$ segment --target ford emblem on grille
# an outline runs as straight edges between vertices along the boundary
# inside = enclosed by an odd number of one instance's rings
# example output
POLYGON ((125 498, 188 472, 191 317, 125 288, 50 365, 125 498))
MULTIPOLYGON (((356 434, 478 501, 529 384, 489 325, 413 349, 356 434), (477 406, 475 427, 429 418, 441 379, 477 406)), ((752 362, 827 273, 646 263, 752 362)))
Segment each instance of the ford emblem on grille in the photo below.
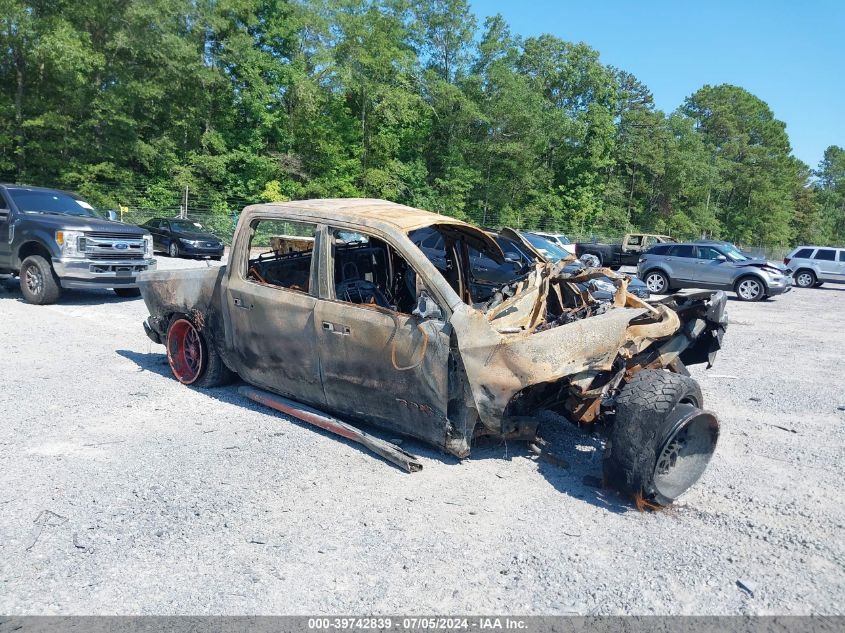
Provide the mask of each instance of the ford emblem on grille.
POLYGON ((117 242, 112 246, 117 250, 125 250, 129 248, 129 244, 125 242, 117 242))

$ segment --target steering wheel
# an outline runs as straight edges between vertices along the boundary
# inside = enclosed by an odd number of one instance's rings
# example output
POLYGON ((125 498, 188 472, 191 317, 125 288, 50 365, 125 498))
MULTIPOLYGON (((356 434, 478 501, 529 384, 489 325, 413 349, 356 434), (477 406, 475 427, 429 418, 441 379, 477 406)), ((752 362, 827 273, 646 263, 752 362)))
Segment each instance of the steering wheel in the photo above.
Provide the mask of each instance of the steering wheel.
POLYGON ((341 282, 336 285, 336 295, 338 299, 357 304, 369 304, 374 303, 384 308, 391 308, 390 304, 381 289, 373 283, 369 281, 356 279, 341 282))

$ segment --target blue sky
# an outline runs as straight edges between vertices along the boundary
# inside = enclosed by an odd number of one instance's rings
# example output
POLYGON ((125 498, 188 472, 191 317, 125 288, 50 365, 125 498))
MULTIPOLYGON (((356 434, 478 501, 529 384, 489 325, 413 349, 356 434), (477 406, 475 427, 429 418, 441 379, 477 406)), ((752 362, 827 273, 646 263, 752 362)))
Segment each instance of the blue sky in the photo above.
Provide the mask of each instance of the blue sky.
POLYGON ((600 52, 603 63, 611 64, 634 74, 652 90, 658 108, 671 112, 701 85, 727 83, 741 86, 767 102, 777 118, 785 122, 795 155, 815 169, 827 145, 845 146, 845 0, 741 1, 707 0, 703 2, 630 0, 469 0, 481 26, 486 16, 501 13, 515 34, 527 36, 549 33, 570 41, 584 41, 600 52))

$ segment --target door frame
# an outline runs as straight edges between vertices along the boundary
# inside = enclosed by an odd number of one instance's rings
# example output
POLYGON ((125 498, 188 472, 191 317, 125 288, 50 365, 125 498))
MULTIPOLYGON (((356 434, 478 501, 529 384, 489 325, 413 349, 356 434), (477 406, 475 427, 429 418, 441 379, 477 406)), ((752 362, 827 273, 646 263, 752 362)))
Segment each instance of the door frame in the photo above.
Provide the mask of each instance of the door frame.
MULTIPOLYGON (((330 221, 321 226, 318 284, 319 294, 315 308, 315 324, 324 390, 329 407, 344 414, 440 445, 445 447, 448 424, 450 335, 449 317, 451 309, 415 263, 415 259, 395 240, 374 228, 340 221, 330 221), (398 384, 407 377, 414 376, 413 380, 434 402, 417 402, 413 393, 395 392, 390 405, 371 406, 372 410, 382 413, 371 417, 341 397, 347 390, 361 389, 361 405, 366 402, 367 393, 366 388, 350 381, 333 384, 327 382, 334 372, 330 368, 332 361, 321 337, 340 337, 330 343, 355 345, 355 339, 337 329, 350 324, 350 329, 357 327, 331 315, 342 311, 347 312, 350 322, 372 321, 374 315, 399 325, 391 337, 392 345, 396 345, 401 330, 410 322, 426 332, 428 354, 435 349, 443 361, 440 375, 431 375, 439 366, 433 368, 423 360, 419 366, 396 375, 398 384), (345 230, 355 232, 380 240, 396 251, 414 271, 418 282, 441 310, 443 321, 422 320, 415 316, 376 306, 364 306, 337 299, 335 291, 331 230, 345 230), (327 321, 333 329, 323 330, 322 321, 327 321)), ((377 362, 392 364, 392 348, 381 356, 373 355, 377 362)), ((391 367, 387 374, 401 371, 391 367)), ((408 238, 409 244, 422 253, 408 238)), ((373 398, 384 397, 374 393, 373 398)))

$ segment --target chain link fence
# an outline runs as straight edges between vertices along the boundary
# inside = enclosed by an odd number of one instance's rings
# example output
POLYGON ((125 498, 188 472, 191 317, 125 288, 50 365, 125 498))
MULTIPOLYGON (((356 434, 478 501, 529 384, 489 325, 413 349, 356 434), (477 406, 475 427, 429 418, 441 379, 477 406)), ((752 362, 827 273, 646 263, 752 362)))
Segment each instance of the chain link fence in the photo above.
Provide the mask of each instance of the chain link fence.
MULTIPOLYGON (((181 205, 170 205, 166 204, 157 206, 133 205, 131 200, 126 200, 117 210, 121 221, 133 224, 142 224, 153 218, 185 218, 199 223, 207 230, 213 233, 230 246, 240 212, 245 205, 262 202, 258 200, 233 199, 227 204, 221 206, 219 192, 213 192, 213 196, 216 201, 213 206, 206 202, 212 195, 200 195, 193 198, 198 206, 192 206, 190 197, 186 214, 181 205)), ((606 231, 595 231, 588 229, 581 231, 571 232, 547 219, 542 219, 536 222, 518 222, 512 229, 541 232, 563 235, 572 243, 621 243, 624 236, 621 232, 617 234, 611 234, 606 231)), ((780 261, 792 249, 791 245, 768 246, 757 244, 736 244, 740 249, 752 256, 780 261)), ((468 213, 467 221, 483 227, 482 212, 468 213)), ((630 228, 631 232, 637 232, 637 228, 630 228)), ((178 195, 174 190, 174 198, 178 195)))

